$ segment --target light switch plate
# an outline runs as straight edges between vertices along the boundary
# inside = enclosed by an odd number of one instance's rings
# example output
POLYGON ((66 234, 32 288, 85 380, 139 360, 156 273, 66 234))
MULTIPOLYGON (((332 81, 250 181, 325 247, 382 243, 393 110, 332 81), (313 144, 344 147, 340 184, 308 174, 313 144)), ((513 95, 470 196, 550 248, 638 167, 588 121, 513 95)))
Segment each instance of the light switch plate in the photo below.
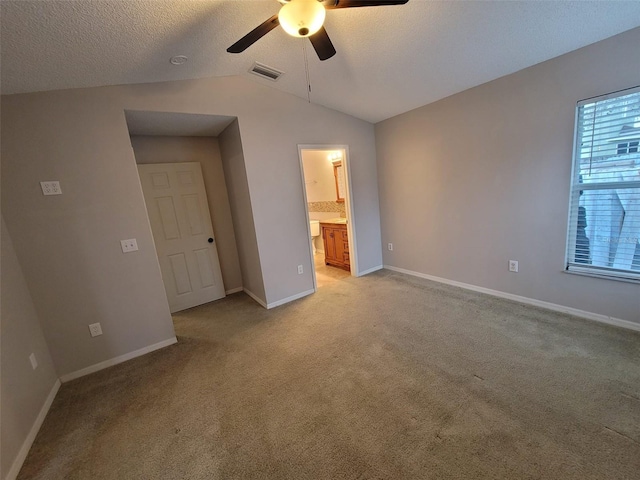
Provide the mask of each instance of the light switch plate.
POLYGON ((31 365, 34 370, 38 367, 38 363, 34 353, 29 354, 29 358, 31 365))
POLYGON ((123 253, 133 252, 138 250, 137 242, 135 238, 131 239, 123 240, 121 240, 121 246, 123 253))
POLYGON ((47 196, 50 195, 58 195, 62 194, 62 193, 59 181, 45 181, 40 183, 42 189, 43 195, 47 196))

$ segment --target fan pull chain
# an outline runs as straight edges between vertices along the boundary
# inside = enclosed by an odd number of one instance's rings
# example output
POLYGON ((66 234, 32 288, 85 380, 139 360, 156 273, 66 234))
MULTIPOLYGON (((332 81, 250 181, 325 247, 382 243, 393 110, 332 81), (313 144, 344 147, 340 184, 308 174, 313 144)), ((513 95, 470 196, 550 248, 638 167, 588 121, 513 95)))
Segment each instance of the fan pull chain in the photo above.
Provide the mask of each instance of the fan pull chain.
POLYGON ((304 59, 306 78, 308 103, 311 103, 310 96, 311 92, 310 77, 308 63, 306 44, 304 41, 303 45, 303 49, 304 59))

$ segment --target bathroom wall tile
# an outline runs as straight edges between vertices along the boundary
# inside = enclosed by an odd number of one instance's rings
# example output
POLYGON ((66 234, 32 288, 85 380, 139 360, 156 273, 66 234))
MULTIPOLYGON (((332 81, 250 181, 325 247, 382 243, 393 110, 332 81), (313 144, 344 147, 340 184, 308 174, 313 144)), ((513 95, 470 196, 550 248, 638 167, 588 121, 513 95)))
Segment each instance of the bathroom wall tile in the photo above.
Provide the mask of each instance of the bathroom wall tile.
POLYGON ((340 214, 341 217, 346 217, 345 202, 325 201, 320 202, 308 202, 308 208, 309 212, 334 212, 340 214))

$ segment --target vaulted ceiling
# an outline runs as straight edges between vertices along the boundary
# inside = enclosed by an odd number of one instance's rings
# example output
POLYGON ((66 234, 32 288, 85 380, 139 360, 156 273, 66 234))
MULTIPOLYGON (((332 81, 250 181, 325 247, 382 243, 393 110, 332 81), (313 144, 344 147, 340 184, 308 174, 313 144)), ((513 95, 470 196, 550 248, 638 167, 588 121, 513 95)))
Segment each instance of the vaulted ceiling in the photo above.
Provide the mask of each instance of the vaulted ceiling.
POLYGON ((640 1, 445 1, 411 0, 404 6, 328 10, 325 26, 337 50, 337 55, 321 63, 307 39, 292 38, 278 27, 241 54, 226 53, 226 48, 277 11, 281 5, 275 0, 99 0, 57 1, 1 0, 1 92, 7 94, 69 88, 164 81, 219 76, 239 75, 307 99, 306 56, 311 87, 310 100, 371 122, 377 122, 633 28, 640 26, 640 1), (247 72, 256 60, 286 73, 275 83, 247 72), (188 62, 178 66, 170 64, 171 56, 186 55, 188 62))

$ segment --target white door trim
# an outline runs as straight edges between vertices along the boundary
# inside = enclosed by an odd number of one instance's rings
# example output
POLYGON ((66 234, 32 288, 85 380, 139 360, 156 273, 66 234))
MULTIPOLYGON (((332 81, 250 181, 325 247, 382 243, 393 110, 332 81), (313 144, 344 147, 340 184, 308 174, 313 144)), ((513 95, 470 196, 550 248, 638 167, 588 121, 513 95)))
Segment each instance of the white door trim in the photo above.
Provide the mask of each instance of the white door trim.
MULTIPOLYGON (((347 229, 349 241, 349 251, 351 262, 351 275, 356 277, 360 276, 357 248, 356 233, 355 225, 356 221, 353 208, 349 145, 332 144, 324 144, 320 145, 314 144, 298 144, 298 149, 302 190, 305 204, 305 212, 308 231, 310 223, 304 173, 302 154, 304 150, 315 150, 328 151, 343 150, 343 156, 342 162, 345 174, 345 206, 347 218, 347 229)), ((312 246, 309 244, 311 262, 313 277, 313 281, 314 291, 317 291, 316 273, 312 246)))

